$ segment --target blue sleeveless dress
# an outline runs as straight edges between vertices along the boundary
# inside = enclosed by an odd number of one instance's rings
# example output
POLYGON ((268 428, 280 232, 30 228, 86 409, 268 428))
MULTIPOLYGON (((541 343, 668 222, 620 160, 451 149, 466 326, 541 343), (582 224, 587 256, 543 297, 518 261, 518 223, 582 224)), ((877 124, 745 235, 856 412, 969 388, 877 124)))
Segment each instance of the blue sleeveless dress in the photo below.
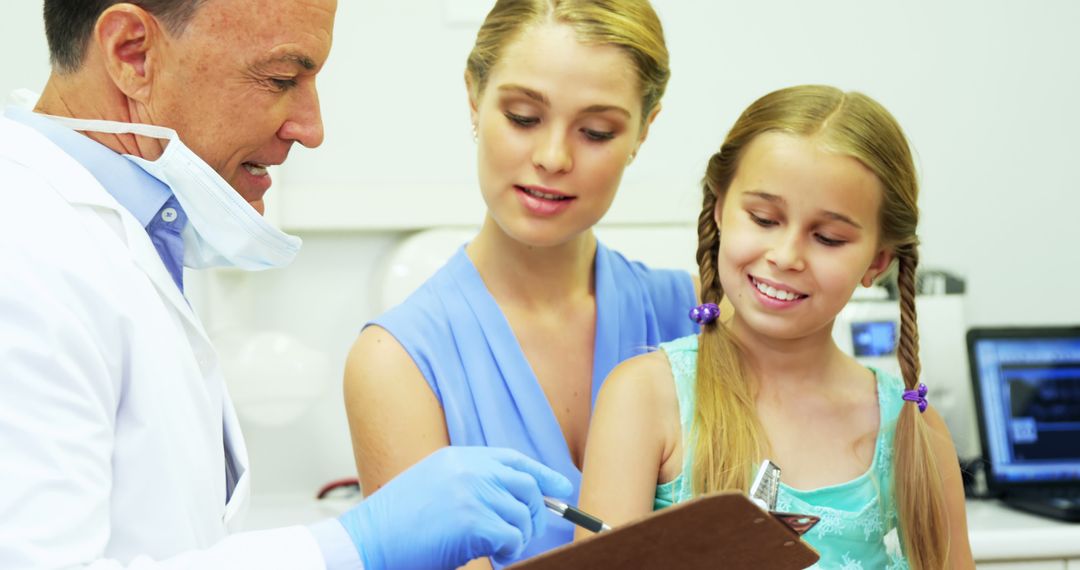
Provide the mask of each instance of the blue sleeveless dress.
MULTIPOLYGON (((795 489, 781 483, 776 507, 778 511, 817 515, 822 520, 802 538, 820 553, 821 559, 812 568, 849 570, 864 569, 907 570, 908 565, 901 552, 896 531, 898 521, 892 487, 892 455, 896 421, 902 406, 903 382, 896 377, 872 368, 877 379, 880 425, 871 466, 865 473, 850 481, 812 490, 795 489)), ((692 446, 686 437, 692 431, 695 408, 695 392, 698 337, 693 335, 660 345, 669 358, 676 386, 684 448, 682 472, 673 480, 657 486, 654 506, 656 510, 693 498, 690 477, 693 462, 692 446)))
MULTIPOLYGON (((582 474, 574 464, 558 421, 510 326, 462 247, 439 271, 404 302, 368 324, 383 327, 405 348, 427 381, 444 410, 451 444, 507 447, 516 449, 565 475, 575 487, 571 503, 576 503, 582 474)), ((605 378, 620 361, 657 348, 661 342, 697 333, 697 326, 686 315, 696 303, 692 280, 687 272, 650 269, 598 244, 594 263, 597 313, 592 381, 592 405, 605 378)), ((545 534, 531 543, 522 559, 572 541, 574 526, 552 514, 545 534)))

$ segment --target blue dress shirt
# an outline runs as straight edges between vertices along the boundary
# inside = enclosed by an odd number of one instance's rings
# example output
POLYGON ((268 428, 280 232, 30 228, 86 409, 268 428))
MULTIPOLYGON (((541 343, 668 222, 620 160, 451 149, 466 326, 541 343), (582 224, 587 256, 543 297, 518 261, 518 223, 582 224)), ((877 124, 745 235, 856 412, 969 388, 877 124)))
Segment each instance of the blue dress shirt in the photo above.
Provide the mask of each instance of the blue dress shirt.
POLYGON ((9 106, 5 111, 6 116, 33 128, 44 135, 88 170, 117 201, 143 225, 163 262, 178 287, 183 291, 183 242, 180 234, 187 222, 187 217, 170 188, 121 155, 93 140, 31 111, 9 106))

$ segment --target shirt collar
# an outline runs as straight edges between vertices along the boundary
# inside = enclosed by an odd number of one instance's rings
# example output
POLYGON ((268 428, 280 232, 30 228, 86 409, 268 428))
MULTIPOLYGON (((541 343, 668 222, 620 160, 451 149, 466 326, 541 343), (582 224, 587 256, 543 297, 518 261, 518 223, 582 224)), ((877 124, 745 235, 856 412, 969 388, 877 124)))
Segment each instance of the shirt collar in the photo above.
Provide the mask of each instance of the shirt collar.
POLYGON ((46 117, 15 106, 7 106, 4 111, 5 116, 37 130, 86 168, 118 202, 133 215, 145 228, 173 193, 169 187, 120 154, 84 135, 55 123, 46 117))

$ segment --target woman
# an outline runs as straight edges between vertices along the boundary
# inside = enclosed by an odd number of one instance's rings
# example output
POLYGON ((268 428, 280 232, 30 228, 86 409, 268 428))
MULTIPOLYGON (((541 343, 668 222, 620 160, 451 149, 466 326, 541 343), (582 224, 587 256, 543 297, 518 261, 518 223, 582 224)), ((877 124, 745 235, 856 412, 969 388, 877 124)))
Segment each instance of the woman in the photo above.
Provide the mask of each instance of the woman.
MULTIPOLYGON (((353 347, 346 366, 346 400, 358 467, 365 492, 373 492, 396 474, 446 444, 515 447, 567 476, 577 489, 591 408, 604 377, 618 362, 697 329, 685 314, 696 303, 693 281, 686 272, 651 270, 599 245, 591 230, 611 205, 625 167, 633 160, 657 114, 670 70, 660 21, 646 0, 500 0, 480 28, 465 74, 478 154, 479 183, 488 210, 480 233, 402 305, 368 324, 353 347)), ((559 518, 524 554, 530 556, 572 540, 573 527, 559 518)))

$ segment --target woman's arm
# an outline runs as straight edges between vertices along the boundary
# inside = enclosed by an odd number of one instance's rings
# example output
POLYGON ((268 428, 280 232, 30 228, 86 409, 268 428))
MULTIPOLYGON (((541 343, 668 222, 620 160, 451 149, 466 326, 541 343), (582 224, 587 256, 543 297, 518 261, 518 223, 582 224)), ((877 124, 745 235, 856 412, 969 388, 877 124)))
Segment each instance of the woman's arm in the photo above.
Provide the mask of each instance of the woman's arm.
POLYGON ((364 329, 350 351, 345 367, 344 394, 356 463, 364 494, 371 495, 396 475, 436 450, 450 444, 441 405, 412 359, 398 341, 386 330, 376 325, 364 329))
MULTIPOLYGON (((344 396, 356 463, 364 495, 373 493, 398 474, 438 449, 450 445, 442 407, 417 366, 401 344, 386 330, 377 326, 369 326, 362 331, 349 353, 345 367, 344 396)), ((492 566, 487 558, 479 558, 462 567, 471 570, 489 570, 492 566)))
MULTIPOLYGON (((344 395, 356 463, 364 495, 373 493, 398 474, 433 452, 450 444, 443 409, 420 370, 402 345, 386 330, 377 326, 368 326, 361 333, 349 353, 345 368, 344 395)), ((489 570, 493 567, 487 558, 478 558, 461 567, 470 570, 489 570)))
POLYGON ((975 569, 969 539, 966 518, 966 506, 962 480, 956 451, 946 423, 933 407, 928 407, 924 416, 932 432, 931 441, 936 461, 942 476, 945 496, 945 504, 948 521, 950 543, 948 569, 975 569))
MULTIPOLYGON (((580 497, 580 508, 613 526, 620 525, 652 513, 657 482, 662 466, 671 456, 680 435, 677 398, 667 357, 661 350, 624 361, 610 373, 599 394, 589 429, 580 497)), ((579 539, 592 534, 579 528, 575 536, 579 539)))

